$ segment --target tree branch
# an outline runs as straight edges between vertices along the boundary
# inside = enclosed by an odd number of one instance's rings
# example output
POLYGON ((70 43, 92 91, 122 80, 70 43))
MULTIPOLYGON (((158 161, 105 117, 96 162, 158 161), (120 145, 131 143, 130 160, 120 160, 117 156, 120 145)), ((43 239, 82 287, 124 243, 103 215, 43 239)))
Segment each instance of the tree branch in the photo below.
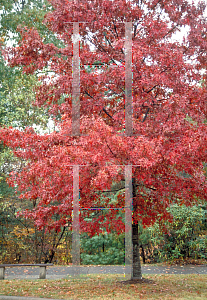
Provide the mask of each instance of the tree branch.
POLYGON ((113 153, 113 152, 109 146, 107 142, 106 140, 106 142, 107 146, 111 153, 111 154, 117 158, 117 155, 113 153))
POLYGON ((150 109, 148 106, 146 113, 142 122, 143 123, 146 119, 150 109))
POLYGON ((114 120, 112 116, 107 112, 105 108, 101 109, 113 120, 114 120))
POLYGON ((100 192, 100 193, 104 192, 105 193, 110 193, 119 191, 124 190, 125 190, 125 187, 123 188, 113 190, 101 191, 100 192))

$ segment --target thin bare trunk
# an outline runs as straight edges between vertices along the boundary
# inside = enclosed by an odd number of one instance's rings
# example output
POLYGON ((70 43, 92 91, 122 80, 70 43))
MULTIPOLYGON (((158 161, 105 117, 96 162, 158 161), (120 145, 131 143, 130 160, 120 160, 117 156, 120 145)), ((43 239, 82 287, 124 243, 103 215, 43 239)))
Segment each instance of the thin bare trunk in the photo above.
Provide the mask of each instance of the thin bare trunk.
MULTIPOLYGON (((133 221, 132 228, 132 240, 133 254, 132 273, 132 279, 142 279, 142 273, 141 269, 140 254, 139 239, 138 222, 136 225, 133 221)), ((136 182, 134 177, 133 179, 132 187, 133 199, 133 209, 134 215, 136 212, 135 198, 136 196, 136 182)))

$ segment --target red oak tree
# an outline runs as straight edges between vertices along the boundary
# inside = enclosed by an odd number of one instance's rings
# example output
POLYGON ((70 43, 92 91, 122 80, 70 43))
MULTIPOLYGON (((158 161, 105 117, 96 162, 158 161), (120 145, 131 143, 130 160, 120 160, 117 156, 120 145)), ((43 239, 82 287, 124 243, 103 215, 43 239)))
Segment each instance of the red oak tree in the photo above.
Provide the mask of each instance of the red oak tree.
MULTIPOLYGON (((104 203, 99 191, 111 189, 112 183, 124 181, 124 165, 133 165, 133 250, 133 278, 141 278, 137 255, 138 243, 138 223, 140 219, 146 226, 158 219, 162 220, 170 217, 166 210, 169 205, 178 201, 190 205, 200 199, 206 200, 207 186, 203 163, 206 162, 207 130, 205 121, 207 112, 206 65, 207 35, 206 31, 207 26, 204 14, 205 6, 202 2, 196 6, 184 0, 156 0, 152 1, 100 0, 89 1, 49 0, 54 8, 45 18, 45 23, 62 43, 61 48, 51 44, 46 44, 35 29, 20 28, 22 39, 18 47, 4 50, 5 57, 11 66, 22 66, 25 73, 43 72, 39 78, 42 84, 36 90, 36 105, 48 107, 59 129, 51 134, 39 135, 31 128, 21 131, 10 128, 1 128, 0 137, 6 145, 12 148, 17 156, 29 161, 22 172, 11 174, 10 183, 18 187, 22 198, 32 200, 36 203, 33 210, 24 212, 26 216, 34 219, 39 229, 45 226, 59 230, 71 222, 72 202, 72 165, 85 165, 80 168, 80 207, 110 206, 116 208, 124 206, 124 195, 120 194, 116 203, 110 204, 110 198, 105 196, 104 203), (125 22, 132 22, 133 62, 133 133, 130 137, 124 134, 125 122, 125 26, 125 22), (80 136, 72 136, 72 66, 73 46, 72 42, 73 22, 79 22, 80 38, 80 136), (174 35, 182 28, 186 28, 186 34, 181 42, 173 40, 174 35), (53 219, 53 215, 59 215, 58 221, 53 219), (93 44, 93 50, 89 43, 93 44)), ((100 231, 100 223, 109 231, 113 229, 119 232, 123 231, 123 224, 120 218, 116 219, 116 210, 109 210, 104 217, 100 216, 89 225, 83 218, 88 212, 80 216, 81 230, 93 234, 100 231)))

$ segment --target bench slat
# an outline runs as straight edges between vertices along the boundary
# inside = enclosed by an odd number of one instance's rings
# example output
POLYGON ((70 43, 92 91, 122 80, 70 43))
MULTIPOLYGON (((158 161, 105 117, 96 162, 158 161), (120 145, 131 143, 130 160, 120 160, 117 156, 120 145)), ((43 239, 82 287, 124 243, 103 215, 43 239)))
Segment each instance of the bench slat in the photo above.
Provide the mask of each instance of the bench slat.
POLYGON ((21 266, 19 267, 24 266, 36 266, 40 267, 43 266, 41 267, 53 266, 53 264, 51 263, 49 264, 0 264, 0 268, 3 267, 17 267, 21 266))

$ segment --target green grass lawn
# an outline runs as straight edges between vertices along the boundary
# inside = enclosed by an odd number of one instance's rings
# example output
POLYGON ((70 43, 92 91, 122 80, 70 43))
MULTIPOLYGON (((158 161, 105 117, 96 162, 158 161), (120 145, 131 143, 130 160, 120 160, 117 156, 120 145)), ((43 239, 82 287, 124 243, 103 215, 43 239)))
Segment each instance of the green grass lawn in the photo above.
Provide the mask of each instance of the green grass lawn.
POLYGON ((83 275, 78 279, 71 278, 58 280, 4 280, 0 281, 0 295, 25 296, 29 296, 47 298, 68 299, 112 299, 121 300, 129 299, 133 300, 144 299, 174 300, 180 299, 207 300, 207 275, 145 275, 144 278, 152 281, 150 282, 124 284, 120 281, 124 280, 123 275, 106 275, 83 275))

